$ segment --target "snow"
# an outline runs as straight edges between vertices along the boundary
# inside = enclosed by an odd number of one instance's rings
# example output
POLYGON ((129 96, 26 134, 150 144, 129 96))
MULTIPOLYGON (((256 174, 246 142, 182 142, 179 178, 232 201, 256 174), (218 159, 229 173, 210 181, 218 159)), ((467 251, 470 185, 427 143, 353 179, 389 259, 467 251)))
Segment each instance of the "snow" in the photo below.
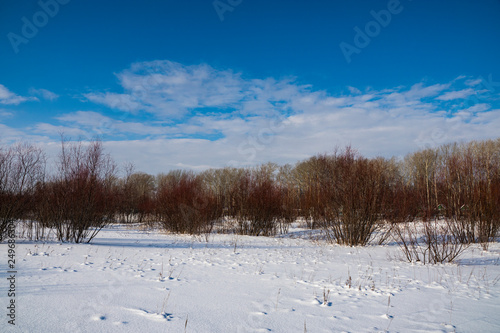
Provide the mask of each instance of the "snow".
MULTIPOLYGON (((472 245, 455 264, 430 265, 414 264, 403 261, 397 244, 344 247, 310 239, 306 230, 294 226, 288 235, 276 237, 255 237, 221 234, 208 237, 170 234, 117 225, 103 230, 91 244, 78 244, 17 240, 16 326, 9 325, 4 314, 0 326, 1 332, 386 332, 500 332, 500 243, 492 243, 487 251, 472 245)), ((6 269, 2 268, 0 286, 1 306, 6 314, 7 296, 6 269)), ((2 266, 7 261, 5 244, 1 244, 2 266)))

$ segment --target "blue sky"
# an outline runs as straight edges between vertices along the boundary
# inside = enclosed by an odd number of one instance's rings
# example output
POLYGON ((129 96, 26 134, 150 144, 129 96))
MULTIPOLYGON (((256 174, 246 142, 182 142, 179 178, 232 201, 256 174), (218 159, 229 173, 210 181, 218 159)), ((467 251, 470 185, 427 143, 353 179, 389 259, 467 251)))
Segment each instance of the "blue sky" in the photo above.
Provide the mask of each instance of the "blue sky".
POLYGON ((100 136, 118 163, 133 162, 138 170, 154 173, 180 168, 202 169, 211 167, 256 165, 265 162, 291 163, 350 143, 366 156, 401 156, 414 150, 455 141, 497 138, 500 126, 500 1, 409 1, 267 1, 253 0, 187 1, 151 1, 3 0, 0 5, 0 142, 32 141, 44 146, 51 157, 56 155, 60 132, 73 139, 100 136))

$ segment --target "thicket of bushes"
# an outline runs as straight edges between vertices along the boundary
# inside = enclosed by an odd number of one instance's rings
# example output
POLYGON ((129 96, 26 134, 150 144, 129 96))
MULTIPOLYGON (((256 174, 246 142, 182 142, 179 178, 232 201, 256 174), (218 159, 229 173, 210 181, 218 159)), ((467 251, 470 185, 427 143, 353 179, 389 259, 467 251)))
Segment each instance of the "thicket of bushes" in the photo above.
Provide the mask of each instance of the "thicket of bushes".
POLYGON ((32 224, 27 235, 35 239, 45 238, 47 229, 53 230, 60 241, 89 242, 102 227, 112 222, 135 222, 158 226, 173 232, 196 234, 217 231, 254 235, 273 235, 287 231, 289 223, 303 217, 310 228, 321 228, 330 241, 348 245, 365 245, 382 226, 391 231, 406 251, 409 260, 445 261, 454 256, 451 250, 432 247, 438 242, 449 241, 451 235, 457 252, 462 248, 458 245, 477 242, 485 244, 495 239, 500 229, 500 139, 487 141, 450 144, 409 154, 402 160, 362 157, 349 147, 330 154, 318 155, 292 165, 279 166, 272 163, 253 168, 222 168, 196 173, 178 170, 155 176, 127 169, 124 177, 117 177, 117 169, 111 158, 104 153, 102 143, 98 141, 73 143, 63 142, 56 173, 46 174, 46 160, 42 151, 34 145, 24 144, 0 148, 0 237, 4 236, 8 223, 21 219, 32 224), (405 222, 424 221, 424 238, 419 240, 405 222), (425 244, 423 253, 414 252, 420 244, 425 244))

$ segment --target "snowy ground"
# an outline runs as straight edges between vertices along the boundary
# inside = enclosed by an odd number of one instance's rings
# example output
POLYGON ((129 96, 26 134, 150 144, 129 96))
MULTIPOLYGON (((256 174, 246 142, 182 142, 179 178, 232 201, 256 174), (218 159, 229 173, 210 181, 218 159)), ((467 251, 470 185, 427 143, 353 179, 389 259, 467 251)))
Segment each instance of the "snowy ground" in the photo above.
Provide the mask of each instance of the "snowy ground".
MULTIPOLYGON (((374 246, 354 248, 330 245, 305 239, 303 229, 292 228, 288 236, 275 238, 226 235, 213 235, 208 238, 179 235, 172 235, 128 229, 124 226, 115 226, 102 231, 92 244, 73 244, 53 242, 32 242, 17 240, 16 326, 9 325, 4 313, 0 326, 1 332, 293 332, 500 332, 500 243, 492 244, 487 252, 475 246, 468 249, 456 264, 436 265, 411 264, 401 260, 398 245, 374 246)), ((2 310, 6 313, 8 285, 6 278, 7 246, 1 243, 2 264, 0 290, 2 310)))

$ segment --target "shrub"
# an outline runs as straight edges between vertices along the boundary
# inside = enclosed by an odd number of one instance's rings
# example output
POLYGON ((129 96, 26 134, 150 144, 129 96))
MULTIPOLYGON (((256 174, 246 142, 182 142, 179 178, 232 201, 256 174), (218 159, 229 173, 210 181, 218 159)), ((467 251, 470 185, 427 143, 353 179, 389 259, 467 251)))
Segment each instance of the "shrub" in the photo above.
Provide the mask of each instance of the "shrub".
POLYGON ((43 182, 45 175, 45 156, 41 149, 31 144, 24 144, 20 143, 7 149, 0 148, 0 241, 4 238, 8 225, 18 219, 25 218, 31 219, 33 207, 33 196, 35 188, 38 183, 43 182))
POLYGON ((129 223, 133 222, 142 223, 148 221, 153 214, 154 206, 153 199, 156 187, 155 177, 146 173, 138 172, 137 173, 127 172, 126 176, 118 182, 116 191, 118 192, 118 201, 117 211, 119 219, 122 223, 129 223))
POLYGON ((405 258, 410 262, 421 262, 425 264, 447 263, 452 262, 469 246, 460 241, 461 226, 454 220, 444 219, 446 220, 432 220, 420 222, 403 223, 395 224, 393 228, 393 236, 400 246, 405 258))
POLYGON ((369 160, 359 156, 348 146, 343 152, 335 154, 332 159, 331 176, 334 188, 330 189, 331 197, 326 199, 327 205, 321 214, 322 226, 328 240, 349 246, 366 245, 370 240, 374 232, 379 226, 378 221, 382 218, 384 198, 387 193, 388 180, 384 169, 386 165, 385 160, 369 160))
POLYGON ((249 179, 241 180, 248 184, 248 194, 241 206, 243 210, 240 212, 239 227, 239 233, 257 236, 261 235, 268 236, 277 234, 277 225, 280 218, 282 210, 281 204, 281 195, 278 188, 271 179, 262 178, 257 175, 252 176, 248 175, 249 179))
POLYGON ((205 187, 202 181, 201 177, 197 176, 190 172, 172 172, 159 182, 158 192, 156 202, 156 214, 163 228, 169 231, 180 233, 198 234, 203 233, 210 233, 215 223, 221 216, 222 209, 217 204, 217 200, 205 187))
POLYGON ((59 172, 52 180, 37 188, 36 196, 38 200, 36 216, 42 224, 55 229, 57 238, 62 241, 71 241, 76 243, 89 242, 95 237, 102 228, 113 221, 116 208, 116 194, 113 189, 113 180, 116 168, 110 157, 104 153, 102 143, 96 140, 87 144, 79 143, 68 143, 63 140, 59 164, 59 172))

